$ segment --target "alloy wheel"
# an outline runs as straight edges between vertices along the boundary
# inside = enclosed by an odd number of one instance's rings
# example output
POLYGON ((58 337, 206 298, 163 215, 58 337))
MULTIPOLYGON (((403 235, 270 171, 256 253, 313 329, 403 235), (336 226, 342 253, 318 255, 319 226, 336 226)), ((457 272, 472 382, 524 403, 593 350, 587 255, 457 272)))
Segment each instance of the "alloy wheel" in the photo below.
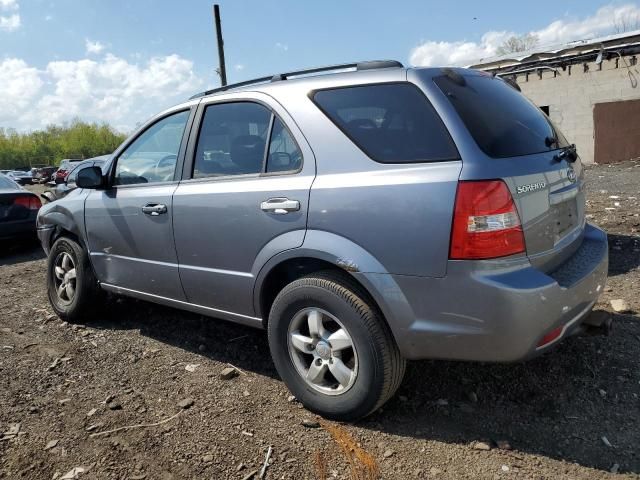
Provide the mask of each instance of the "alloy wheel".
POLYGON ((76 266, 73 258, 68 252, 61 252, 56 258, 54 265, 53 279, 56 293, 60 301, 67 305, 72 302, 75 296, 76 290, 76 266))
POLYGON ((342 323, 333 315, 321 308, 305 308, 294 315, 288 331, 288 351, 297 371, 309 386, 322 393, 329 395, 336 395, 343 394, 352 387, 356 379, 358 371, 358 358, 354 343, 349 333, 342 323))

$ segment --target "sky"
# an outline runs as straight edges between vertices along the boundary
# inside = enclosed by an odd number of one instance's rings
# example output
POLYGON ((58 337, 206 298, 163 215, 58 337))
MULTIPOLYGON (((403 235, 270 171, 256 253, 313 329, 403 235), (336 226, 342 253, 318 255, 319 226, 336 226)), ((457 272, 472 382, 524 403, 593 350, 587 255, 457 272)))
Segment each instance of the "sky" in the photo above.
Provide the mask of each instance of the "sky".
MULTIPOLYGON (((190 95, 219 85, 215 36, 211 0, 0 0, 0 127, 31 131, 77 119, 106 122, 125 134, 157 112, 187 99, 190 95)), ((636 2, 606 2, 593 0, 477 1, 450 2, 419 0, 380 2, 373 0, 280 1, 220 0, 228 79, 229 83, 261 76, 315 66, 374 59, 398 59, 406 65, 467 65, 478 59, 494 55, 498 46, 511 35, 535 33, 541 45, 561 43, 613 33, 615 23, 624 18, 640 25, 640 5, 636 2)))

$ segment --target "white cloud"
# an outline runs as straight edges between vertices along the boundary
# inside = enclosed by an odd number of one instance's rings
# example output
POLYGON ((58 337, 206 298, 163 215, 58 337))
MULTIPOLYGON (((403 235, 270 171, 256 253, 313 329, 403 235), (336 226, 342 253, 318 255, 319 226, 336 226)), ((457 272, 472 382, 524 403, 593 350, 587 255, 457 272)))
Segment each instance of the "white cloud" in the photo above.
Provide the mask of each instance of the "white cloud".
MULTIPOLYGON (((13 13, 9 14, 7 13, 4 15, 0 15, 0 31, 11 32, 17 30, 21 25, 21 19, 19 13, 13 13)), ((19 6, 16 0, 0 0, 0 12, 18 11, 19 6)))
POLYGON ((284 51, 288 51, 289 48, 287 44, 283 44, 283 43, 278 42, 275 44, 276 48, 277 48, 284 51))
POLYGON ((0 112, 0 125, 25 130, 40 128, 52 123, 61 123, 77 117, 90 121, 105 121, 122 129, 129 130, 152 115, 171 105, 182 101, 202 87, 202 82, 193 71, 193 63, 177 55, 156 57, 141 65, 107 53, 104 58, 99 60, 84 59, 76 61, 51 61, 42 72, 28 66, 23 60, 11 59, 0 63, 0 104, 4 105, 0 112))
POLYGON ((89 54, 100 54, 106 47, 105 45, 98 41, 93 42, 86 38, 85 43, 86 53, 89 54))
POLYGON ((2 107, 0 110, 0 125, 13 126, 10 121, 26 111, 42 88, 43 82, 37 69, 30 67, 22 59, 8 58, 0 62, 0 104, 2 107))
POLYGON ((234 67, 236 71, 240 71, 244 70, 245 66, 242 64, 238 64, 234 65, 234 67))
POLYGON ((440 65, 466 65, 478 60, 496 55, 497 49, 505 40, 514 35, 525 33, 530 33, 538 37, 540 46, 545 46, 605 35, 613 32, 615 22, 621 19, 640 19, 640 7, 634 4, 624 5, 606 5, 597 10, 595 14, 582 19, 568 18, 554 21, 542 29, 526 32, 492 31, 486 32, 481 38, 479 42, 468 41, 446 42, 427 41, 416 47, 410 52, 410 64, 419 66, 440 65))
POLYGON ((18 4, 16 0, 0 0, 0 10, 16 10, 19 8, 18 4))
POLYGON ((13 31, 17 29, 21 26, 21 20, 19 14, 13 14, 9 16, 0 16, 0 31, 4 31, 9 32, 13 31))

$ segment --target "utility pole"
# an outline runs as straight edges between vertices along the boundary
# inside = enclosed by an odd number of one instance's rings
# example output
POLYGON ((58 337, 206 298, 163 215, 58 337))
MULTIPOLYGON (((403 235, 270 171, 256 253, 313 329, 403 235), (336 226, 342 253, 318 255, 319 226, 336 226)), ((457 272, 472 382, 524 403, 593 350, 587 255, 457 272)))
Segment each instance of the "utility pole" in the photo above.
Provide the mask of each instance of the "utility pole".
POLYGON ((223 86, 227 86, 226 71, 224 51, 224 44, 222 36, 220 13, 219 5, 214 3, 214 18, 217 38, 217 42, 219 62, 219 67, 218 72, 220 76, 221 84, 223 86))

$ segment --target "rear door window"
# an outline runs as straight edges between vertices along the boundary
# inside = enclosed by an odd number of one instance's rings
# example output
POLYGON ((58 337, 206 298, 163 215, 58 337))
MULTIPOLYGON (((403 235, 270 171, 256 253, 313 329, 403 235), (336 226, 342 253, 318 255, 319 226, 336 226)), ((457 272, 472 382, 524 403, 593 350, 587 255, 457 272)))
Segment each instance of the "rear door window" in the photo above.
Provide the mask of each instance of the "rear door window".
POLYGON ((544 152, 567 146, 567 141, 541 110, 532 103, 523 95, 500 78, 485 74, 474 72, 464 76, 455 71, 434 78, 435 83, 446 96, 453 106, 480 148, 490 157, 501 158, 527 155, 544 152))
POLYGON ((264 162, 265 148, 268 138, 271 119, 271 112, 261 104, 250 102, 235 102, 210 105, 206 108, 199 135, 196 153, 193 178, 235 175, 258 174, 262 172, 264 162))
POLYGON ((384 163, 403 163, 453 160, 460 158, 455 145, 438 114, 422 92, 410 83, 392 83, 337 88, 317 91, 311 96, 314 102, 351 140, 373 160, 384 163))
POLYGON ((201 125, 195 154, 193 178, 200 178, 271 173, 296 173, 302 166, 302 154, 291 133, 284 124, 272 111, 262 104, 248 101, 213 104, 206 107, 201 125))
POLYGON ((299 170, 302 165, 302 154, 297 144, 289 131, 279 118, 275 118, 272 129, 267 160, 266 172, 283 172, 299 170))

